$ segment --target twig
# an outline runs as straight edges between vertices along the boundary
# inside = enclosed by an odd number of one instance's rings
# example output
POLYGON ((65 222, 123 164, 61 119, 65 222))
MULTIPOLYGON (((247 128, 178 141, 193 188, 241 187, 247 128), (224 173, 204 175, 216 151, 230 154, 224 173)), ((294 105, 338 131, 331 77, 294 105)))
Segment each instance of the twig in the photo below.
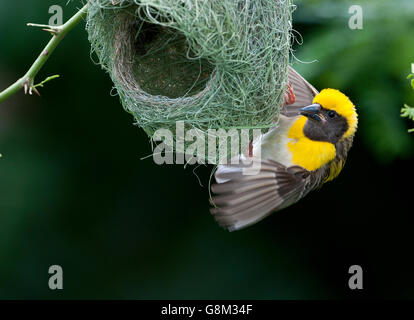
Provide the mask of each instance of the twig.
POLYGON ((44 81, 37 85, 34 85, 34 79, 40 70, 66 34, 82 21, 86 14, 88 9, 88 3, 83 7, 63 25, 58 27, 46 25, 34 24, 30 23, 28 26, 40 27, 44 30, 52 34, 52 38, 24 76, 0 93, 0 103, 1 103, 23 88, 25 93, 25 94, 34 92, 39 95, 36 87, 43 86, 44 83, 58 77, 54 76, 48 78, 44 81))

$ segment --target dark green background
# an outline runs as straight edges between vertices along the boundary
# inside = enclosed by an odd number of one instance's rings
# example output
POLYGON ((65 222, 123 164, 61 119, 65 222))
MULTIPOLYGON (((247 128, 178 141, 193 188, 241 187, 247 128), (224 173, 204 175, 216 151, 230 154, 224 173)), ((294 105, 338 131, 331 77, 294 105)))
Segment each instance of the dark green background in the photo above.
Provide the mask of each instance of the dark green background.
MULTIPOLYGON (((208 212, 208 179, 212 167, 192 167, 155 165, 151 158, 140 160, 151 153, 151 146, 143 131, 133 125, 133 118, 122 109, 117 97, 110 95, 112 85, 109 78, 90 58, 87 35, 82 24, 68 35, 39 74, 38 81, 57 73, 62 76, 40 89, 42 97, 17 94, 0 106, 0 219, 0 298, 126 298, 131 299, 252 298, 257 299, 414 298, 413 221, 413 166, 414 136, 406 132, 413 123, 398 116, 404 102, 414 105, 414 95, 406 79, 414 58, 414 5, 412 1, 359 1, 364 10, 364 30, 349 30, 348 25, 350 1, 320 1, 297 1, 298 8, 294 15, 294 28, 303 35, 304 45, 295 47, 295 56, 304 61, 319 60, 311 64, 293 63, 317 88, 334 87, 348 94, 358 107, 360 125, 346 167, 338 178, 297 204, 246 230, 230 233, 219 228, 208 212), (48 287, 48 267, 54 264, 62 265, 64 273, 64 291, 51 291, 48 287), (364 290, 356 292, 348 288, 348 267, 360 264, 364 271, 364 290)), ((0 6, 0 87, 4 88, 23 75, 50 37, 36 28, 25 27, 26 22, 48 23, 48 6, 58 3, 64 7, 64 21, 74 13, 79 3, 54 0, 2 0, 0 6)))

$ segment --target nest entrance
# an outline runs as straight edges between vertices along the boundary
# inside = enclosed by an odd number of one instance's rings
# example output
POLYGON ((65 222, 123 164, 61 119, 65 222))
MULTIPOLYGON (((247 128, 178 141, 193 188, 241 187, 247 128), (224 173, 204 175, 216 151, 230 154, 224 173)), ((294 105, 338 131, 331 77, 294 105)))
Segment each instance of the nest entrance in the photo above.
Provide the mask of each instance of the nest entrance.
POLYGON ((136 20, 132 26, 132 34, 136 34, 133 47, 135 51, 133 66, 134 78, 143 91, 155 96, 159 95, 173 99, 185 96, 191 96, 203 90, 209 80, 214 68, 206 59, 196 58, 194 54, 189 47, 186 38, 179 31, 144 21, 136 20))
POLYGON ((176 121, 184 121, 186 129, 198 129, 205 133, 210 129, 235 129, 269 128, 279 113, 286 87, 291 37, 291 15, 293 8, 291 0, 178 0, 91 0, 87 20, 87 29, 92 48, 102 66, 110 75, 125 110, 133 115, 137 124, 152 138, 157 130, 166 129, 176 133, 176 121))

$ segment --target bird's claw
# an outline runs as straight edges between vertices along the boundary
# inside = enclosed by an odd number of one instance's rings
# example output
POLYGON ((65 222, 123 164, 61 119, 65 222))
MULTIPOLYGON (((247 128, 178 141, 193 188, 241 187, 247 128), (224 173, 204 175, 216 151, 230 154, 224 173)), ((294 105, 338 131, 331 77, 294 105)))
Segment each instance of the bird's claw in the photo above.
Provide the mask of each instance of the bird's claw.
POLYGON ((284 99, 285 105, 290 105, 294 103, 295 103, 296 99, 295 95, 293 91, 293 89, 290 83, 288 83, 287 88, 287 89, 284 94, 284 99))

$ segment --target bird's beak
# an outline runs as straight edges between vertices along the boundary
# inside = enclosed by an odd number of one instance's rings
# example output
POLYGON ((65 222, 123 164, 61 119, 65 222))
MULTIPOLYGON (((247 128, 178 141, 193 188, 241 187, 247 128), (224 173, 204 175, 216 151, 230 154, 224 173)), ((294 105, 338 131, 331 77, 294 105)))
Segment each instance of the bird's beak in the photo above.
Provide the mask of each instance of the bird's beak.
POLYGON ((322 120, 319 114, 321 110, 321 105, 319 104, 313 104, 311 105, 310 105, 300 109, 300 114, 314 120, 319 122, 322 120))

